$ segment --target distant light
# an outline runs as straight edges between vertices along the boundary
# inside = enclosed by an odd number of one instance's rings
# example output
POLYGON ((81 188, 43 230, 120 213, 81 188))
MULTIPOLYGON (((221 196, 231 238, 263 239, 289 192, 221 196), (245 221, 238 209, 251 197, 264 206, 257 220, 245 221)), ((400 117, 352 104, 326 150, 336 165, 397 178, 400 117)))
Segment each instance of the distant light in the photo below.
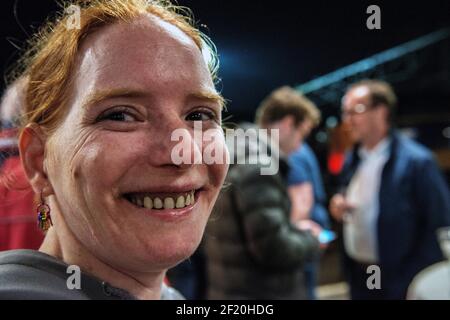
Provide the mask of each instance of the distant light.
POLYGON ((326 127, 331 128, 333 128, 337 126, 338 122, 337 118, 333 116, 326 118, 326 127))
POLYGON ((450 127, 447 127, 443 129, 442 133, 445 138, 450 139, 450 127))
POLYGON ((322 143, 328 142, 327 141, 328 137, 327 133, 323 131, 319 131, 319 133, 318 131, 315 137, 317 142, 322 143))

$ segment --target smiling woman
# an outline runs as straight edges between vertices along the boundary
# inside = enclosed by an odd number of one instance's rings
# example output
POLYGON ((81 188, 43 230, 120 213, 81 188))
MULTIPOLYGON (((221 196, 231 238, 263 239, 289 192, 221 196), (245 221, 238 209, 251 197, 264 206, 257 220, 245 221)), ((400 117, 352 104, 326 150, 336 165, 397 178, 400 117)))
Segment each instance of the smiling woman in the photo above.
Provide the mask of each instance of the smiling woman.
POLYGON ((51 209, 51 216, 42 210, 40 217, 49 227, 44 242, 39 251, 11 251, 0 254, 0 298, 27 299, 89 299, 122 298, 153 299, 178 297, 173 291, 162 284, 166 270, 190 256, 199 244, 207 221, 223 183, 228 168, 226 161, 210 164, 189 162, 174 165, 170 153, 176 143, 171 140, 171 133, 180 127, 193 134, 195 122, 201 121, 203 130, 215 130, 216 134, 212 142, 191 140, 192 151, 200 150, 210 143, 215 143, 227 153, 220 124, 223 100, 214 87, 216 61, 212 44, 191 24, 186 12, 166 1, 124 0, 98 0, 66 3, 80 6, 80 28, 67 28, 68 16, 61 16, 31 41, 31 48, 20 63, 25 67, 19 75, 30 78, 26 99, 27 106, 19 143, 23 166, 34 191, 42 199, 41 208, 51 209), (82 271, 81 290, 70 290, 66 285, 68 265, 78 265, 82 271))

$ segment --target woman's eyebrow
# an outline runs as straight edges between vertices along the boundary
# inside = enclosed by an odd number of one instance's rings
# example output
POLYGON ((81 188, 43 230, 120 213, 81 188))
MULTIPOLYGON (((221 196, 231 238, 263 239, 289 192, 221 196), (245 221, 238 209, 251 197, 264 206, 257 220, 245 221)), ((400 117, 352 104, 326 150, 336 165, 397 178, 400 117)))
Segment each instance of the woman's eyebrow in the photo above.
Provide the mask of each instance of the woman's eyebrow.
MULTIPOLYGON (((145 91, 127 88, 117 88, 119 89, 101 90, 93 93, 88 96, 83 103, 82 106, 84 109, 90 106, 109 99, 120 98, 142 98, 147 97, 151 94, 145 91)), ((214 91, 210 90, 204 90, 190 93, 187 98, 193 100, 205 100, 211 103, 215 103, 219 105, 222 110, 225 106, 225 99, 218 93, 214 91)))
POLYGON ((219 104, 220 108, 222 109, 224 108, 226 103, 224 98, 218 93, 214 91, 208 91, 210 90, 206 91, 193 92, 187 96, 189 99, 204 100, 209 101, 207 102, 219 104))
POLYGON ((139 90, 124 88, 115 89, 105 90, 98 91, 91 94, 86 98, 82 105, 83 108, 87 108, 90 106, 109 99, 120 98, 141 98, 149 95, 148 92, 143 91, 139 90))

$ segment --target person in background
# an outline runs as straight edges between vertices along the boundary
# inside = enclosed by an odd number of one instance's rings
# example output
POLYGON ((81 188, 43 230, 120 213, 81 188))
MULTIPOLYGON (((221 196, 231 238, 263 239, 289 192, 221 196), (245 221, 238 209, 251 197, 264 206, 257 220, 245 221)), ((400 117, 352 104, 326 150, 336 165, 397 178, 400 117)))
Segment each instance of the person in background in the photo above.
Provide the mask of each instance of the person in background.
MULTIPOLYGON (((288 192, 292 202, 291 217, 292 222, 295 224, 303 220, 311 220, 322 228, 327 229, 331 229, 330 221, 326 206, 327 198, 318 161, 314 153, 310 147, 305 141, 311 133, 312 129, 320 123, 320 111, 310 100, 303 96, 293 89, 285 87, 285 96, 289 101, 290 104, 297 105, 305 110, 305 116, 303 120, 299 125, 301 134, 300 145, 294 153, 289 156, 288 192)), ((308 298, 312 300, 316 299, 315 289, 317 280, 317 272, 319 265, 319 260, 305 265, 305 280, 308 293, 308 298)))
POLYGON ((287 189, 287 176, 289 169, 287 157, 299 147, 302 135, 302 123, 306 116, 305 110, 296 104, 291 104, 286 101, 287 88, 281 88, 271 93, 260 105, 256 117, 259 128, 251 124, 244 124, 233 133, 241 129, 241 134, 236 134, 237 142, 227 136, 227 141, 230 152, 231 165, 226 181, 226 187, 219 198, 204 236, 207 263, 208 285, 207 295, 209 299, 307 299, 304 280, 303 265, 318 255, 319 245, 317 238, 321 228, 310 228, 313 224, 306 220, 295 224, 291 223, 291 203, 287 189), (262 170, 267 163, 277 164, 279 169, 269 173, 262 170), (278 132, 279 139, 275 138, 278 132))
POLYGON ((37 201, 34 196, 34 192, 29 184, 22 166, 17 143, 18 131, 20 124, 20 116, 24 109, 25 99, 25 93, 27 86, 27 78, 20 78, 10 85, 6 90, 1 100, 0 111, 1 126, 0 137, 0 251, 16 249, 38 249, 44 239, 44 235, 37 225, 37 219, 35 213, 35 208, 37 201))
POLYGON ((342 120, 349 125, 354 139, 359 142, 348 155, 341 177, 342 186, 344 191, 333 196, 330 203, 330 212, 337 221, 343 222, 344 256, 346 272, 350 286, 352 299, 405 299, 408 287, 414 276, 424 268, 443 259, 436 237, 436 228, 450 225, 450 195, 448 186, 431 153, 427 148, 398 133, 394 128, 392 122, 397 101, 394 91, 388 83, 378 80, 363 80, 350 86, 342 100, 342 120), (381 284, 377 287, 367 287, 369 265, 379 265, 381 284))

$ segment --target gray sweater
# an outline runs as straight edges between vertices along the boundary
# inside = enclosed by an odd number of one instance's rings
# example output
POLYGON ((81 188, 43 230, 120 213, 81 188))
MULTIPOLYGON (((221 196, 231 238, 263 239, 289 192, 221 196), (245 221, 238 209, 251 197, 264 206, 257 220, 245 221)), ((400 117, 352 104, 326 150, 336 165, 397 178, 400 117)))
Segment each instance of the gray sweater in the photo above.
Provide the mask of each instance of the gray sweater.
MULTIPOLYGON (((134 300, 136 298, 124 290, 114 287, 103 281, 85 273, 81 272, 81 289, 69 289, 67 285, 67 280, 73 273, 67 273, 68 265, 54 257, 38 251, 30 250, 13 250, 0 252, 0 299, 23 300, 134 300)), ((161 300, 179 300, 184 299, 176 290, 163 285, 161 300)))

